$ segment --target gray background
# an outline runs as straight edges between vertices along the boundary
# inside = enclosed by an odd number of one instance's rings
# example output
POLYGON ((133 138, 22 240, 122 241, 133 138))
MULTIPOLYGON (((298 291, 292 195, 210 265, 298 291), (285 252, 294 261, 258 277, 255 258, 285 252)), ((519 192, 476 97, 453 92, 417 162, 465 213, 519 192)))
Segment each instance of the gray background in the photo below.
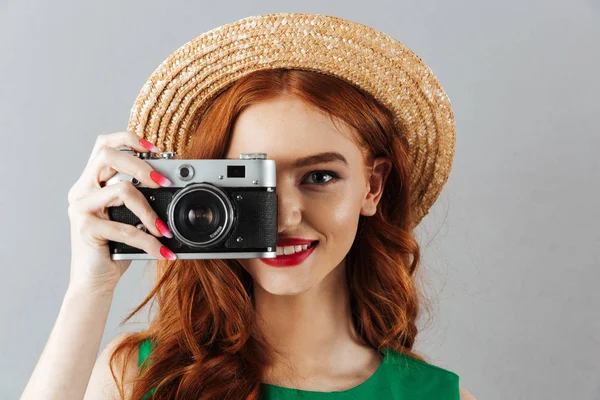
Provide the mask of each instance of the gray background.
MULTIPOLYGON (((460 384, 480 399, 600 399, 600 325, 597 308, 600 303, 600 234, 596 226, 599 219, 600 134, 596 124, 600 111, 600 6, 597 0, 543 1, 380 1, 290 1, 158 2, 154 1, 118 2, 113 0, 93 3, 57 1, 0 2, 0 112, 2 191, 0 326, 0 399, 17 399, 31 373, 52 328, 68 283, 70 252, 67 192, 81 173, 97 135, 126 129, 130 107, 146 79, 171 52, 205 31, 246 16, 283 11, 323 13, 361 22, 392 35, 421 56, 437 75, 452 102, 457 124, 457 148, 452 174, 437 203, 418 229, 423 249, 423 275, 435 304, 434 313, 418 338, 416 349, 431 357, 432 362, 460 374, 460 384)), ((144 329, 147 313, 122 329, 118 323, 142 299, 153 278, 152 264, 133 263, 117 289, 101 347, 121 331, 144 329)))

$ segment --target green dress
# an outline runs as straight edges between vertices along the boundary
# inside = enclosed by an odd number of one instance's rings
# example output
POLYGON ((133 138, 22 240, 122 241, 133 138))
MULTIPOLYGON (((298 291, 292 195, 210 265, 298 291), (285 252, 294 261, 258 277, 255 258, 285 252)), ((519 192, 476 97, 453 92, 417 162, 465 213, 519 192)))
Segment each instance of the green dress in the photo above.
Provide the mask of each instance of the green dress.
MULTIPOLYGON (((261 383, 261 399, 266 400, 276 399, 281 400, 295 399, 318 400, 364 399, 417 400, 459 400, 459 376, 453 372, 424 362, 390 349, 384 349, 384 357, 383 361, 371 377, 359 385, 344 391, 322 392, 302 390, 261 383)), ((138 363, 138 368, 151 351, 151 342, 147 340, 140 344, 138 363)), ((144 400, 150 399, 154 389, 145 395, 144 400)))

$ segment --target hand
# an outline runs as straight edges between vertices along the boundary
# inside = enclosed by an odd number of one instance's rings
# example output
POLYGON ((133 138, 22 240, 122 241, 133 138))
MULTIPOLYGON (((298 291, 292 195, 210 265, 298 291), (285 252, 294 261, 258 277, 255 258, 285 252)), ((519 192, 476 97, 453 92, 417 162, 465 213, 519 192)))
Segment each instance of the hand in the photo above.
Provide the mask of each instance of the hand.
POLYGON ((132 176, 148 187, 155 188, 170 186, 170 182, 143 160, 117 149, 118 146, 127 146, 138 152, 159 151, 152 143, 141 140, 135 133, 128 131, 99 135, 83 173, 70 190, 68 194, 72 257, 69 287, 81 287, 94 290, 113 290, 131 263, 131 260, 111 260, 108 241, 120 242, 145 251, 159 259, 175 259, 175 255, 155 237, 172 237, 166 224, 161 221, 144 196, 131 182, 123 182, 103 187, 105 182, 117 173, 121 172, 132 176), (150 233, 145 232, 132 225, 110 220, 107 208, 124 205, 137 216, 150 233))

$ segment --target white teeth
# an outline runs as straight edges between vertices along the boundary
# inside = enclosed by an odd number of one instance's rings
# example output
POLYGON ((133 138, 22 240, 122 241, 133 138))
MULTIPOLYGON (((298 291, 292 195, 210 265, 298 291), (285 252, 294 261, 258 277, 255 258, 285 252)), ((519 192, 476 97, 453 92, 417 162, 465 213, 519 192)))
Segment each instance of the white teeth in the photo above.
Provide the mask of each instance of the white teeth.
POLYGON ((294 247, 295 246, 286 246, 282 249, 284 250, 284 254, 291 254, 295 252, 294 247))
POLYGON ((276 254, 279 255, 286 255, 291 254, 305 250, 310 246, 308 245, 297 245, 293 246, 286 246, 282 247, 278 246, 276 248, 276 254))

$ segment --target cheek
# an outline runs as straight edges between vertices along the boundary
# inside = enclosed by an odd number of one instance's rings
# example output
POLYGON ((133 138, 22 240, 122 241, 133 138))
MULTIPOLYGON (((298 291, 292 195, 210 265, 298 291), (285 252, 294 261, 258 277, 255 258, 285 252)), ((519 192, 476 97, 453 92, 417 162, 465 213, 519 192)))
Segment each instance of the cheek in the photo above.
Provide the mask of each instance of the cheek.
POLYGON ((306 206, 304 211, 307 224, 311 226, 318 232, 326 236, 334 236, 329 239, 342 240, 342 237, 353 236, 348 240, 353 241, 360 214, 361 200, 357 196, 355 191, 345 191, 344 194, 337 195, 325 196, 317 200, 312 198, 306 206))

